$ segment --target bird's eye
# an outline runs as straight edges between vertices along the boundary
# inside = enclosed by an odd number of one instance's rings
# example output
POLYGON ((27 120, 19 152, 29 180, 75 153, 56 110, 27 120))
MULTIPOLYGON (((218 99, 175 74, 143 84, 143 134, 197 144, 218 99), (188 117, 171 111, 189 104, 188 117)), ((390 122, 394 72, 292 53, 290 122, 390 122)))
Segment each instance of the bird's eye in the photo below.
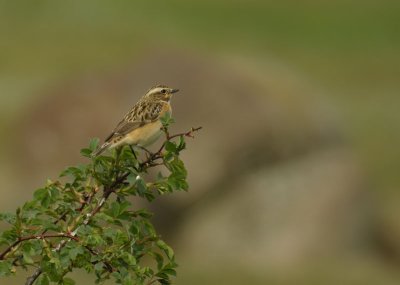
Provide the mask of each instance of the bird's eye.
POLYGON ((163 94, 167 93, 166 92, 166 89, 162 89, 161 92, 163 94))

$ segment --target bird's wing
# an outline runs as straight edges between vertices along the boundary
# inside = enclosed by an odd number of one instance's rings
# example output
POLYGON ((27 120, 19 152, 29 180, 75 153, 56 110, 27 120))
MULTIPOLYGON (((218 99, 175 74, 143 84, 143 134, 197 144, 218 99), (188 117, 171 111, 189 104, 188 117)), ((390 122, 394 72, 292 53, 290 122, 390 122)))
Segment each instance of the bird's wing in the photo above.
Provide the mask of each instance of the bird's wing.
POLYGON ((134 130, 144 125, 147 122, 141 121, 137 121, 131 122, 123 120, 117 126, 110 134, 105 140, 106 142, 111 140, 112 138, 125 135, 134 130))
POLYGON ((111 133, 105 140, 107 142, 116 137, 123 136, 131 132, 136 129, 141 127, 148 123, 154 122, 159 119, 161 114, 163 110, 163 105, 164 104, 160 103, 138 102, 132 109, 116 127, 111 133))

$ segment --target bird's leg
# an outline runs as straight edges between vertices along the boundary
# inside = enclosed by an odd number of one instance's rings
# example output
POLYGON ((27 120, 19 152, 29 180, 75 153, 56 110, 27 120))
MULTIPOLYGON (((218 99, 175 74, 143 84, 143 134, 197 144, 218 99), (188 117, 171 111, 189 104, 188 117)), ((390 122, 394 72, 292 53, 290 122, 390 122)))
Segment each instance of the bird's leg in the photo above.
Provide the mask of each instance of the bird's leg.
MULTIPOLYGON (((140 164, 140 162, 139 164, 137 156, 136 154, 132 146, 133 145, 129 145, 131 151, 135 159, 135 160, 138 164, 139 166, 140 164)), ((134 165, 132 167, 137 171, 135 172, 139 172, 139 168, 134 165)))
POLYGON ((138 160, 135 152, 132 146, 133 145, 129 145, 131 151, 136 161, 137 160, 138 160))

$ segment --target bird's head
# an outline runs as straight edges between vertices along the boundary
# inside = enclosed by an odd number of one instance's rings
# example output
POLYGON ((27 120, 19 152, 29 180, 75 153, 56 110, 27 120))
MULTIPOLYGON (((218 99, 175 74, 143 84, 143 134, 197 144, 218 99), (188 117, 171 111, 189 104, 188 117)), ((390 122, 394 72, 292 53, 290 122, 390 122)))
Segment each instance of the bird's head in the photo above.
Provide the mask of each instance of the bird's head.
POLYGON ((153 100, 159 100, 167 102, 169 102, 173 94, 179 91, 179 89, 175 89, 162 85, 158 85, 154 87, 153 87, 146 93, 145 97, 150 99, 153 100))

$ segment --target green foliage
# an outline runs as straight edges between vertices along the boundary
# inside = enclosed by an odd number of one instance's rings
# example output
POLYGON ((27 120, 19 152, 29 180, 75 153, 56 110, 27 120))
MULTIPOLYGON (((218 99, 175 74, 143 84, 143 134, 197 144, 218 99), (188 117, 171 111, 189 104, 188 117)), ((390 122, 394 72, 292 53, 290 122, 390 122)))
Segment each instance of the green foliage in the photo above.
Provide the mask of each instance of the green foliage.
POLYGON ((187 133, 170 136, 167 129, 169 124, 173 122, 171 118, 164 118, 163 121, 166 140, 157 153, 142 152, 143 159, 137 159, 139 152, 133 153, 129 146, 112 151, 110 155, 91 157, 92 152, 98 147, 99 140, 95 139, 90 141, 89 147, 81 150, 81 154, 89 160, 88 164, 68 168, 61 173, 58 181, 47 181, 45 186, 35 191, 32 200, 27 202, 13 214, 0 214, 0 220, 12 226, 0 234, 0 276, 14 275, 19 267, 23 269, 37 268, 32 276, 27 280, 27 284, 36 284, 40 285, 55 284, 71 285, 76 283, 65 275, 77 268, 81 268, 96 276, 96 283, 100 283, 108 279, 114 279, 116 284, 171 284, 171 276, 176 276, 176 264, 173 250, 160 238, 150 220, 153 214, 144 209, 133 208, 132 196, 151 201, 164 194, 189 189, 186 181, 187 173, 179 154, 185 147, 184 136, 191 136, 195 129, 187 133), (150 181, 147 170, 154 167, 161 168, 155 179, 150 181))

